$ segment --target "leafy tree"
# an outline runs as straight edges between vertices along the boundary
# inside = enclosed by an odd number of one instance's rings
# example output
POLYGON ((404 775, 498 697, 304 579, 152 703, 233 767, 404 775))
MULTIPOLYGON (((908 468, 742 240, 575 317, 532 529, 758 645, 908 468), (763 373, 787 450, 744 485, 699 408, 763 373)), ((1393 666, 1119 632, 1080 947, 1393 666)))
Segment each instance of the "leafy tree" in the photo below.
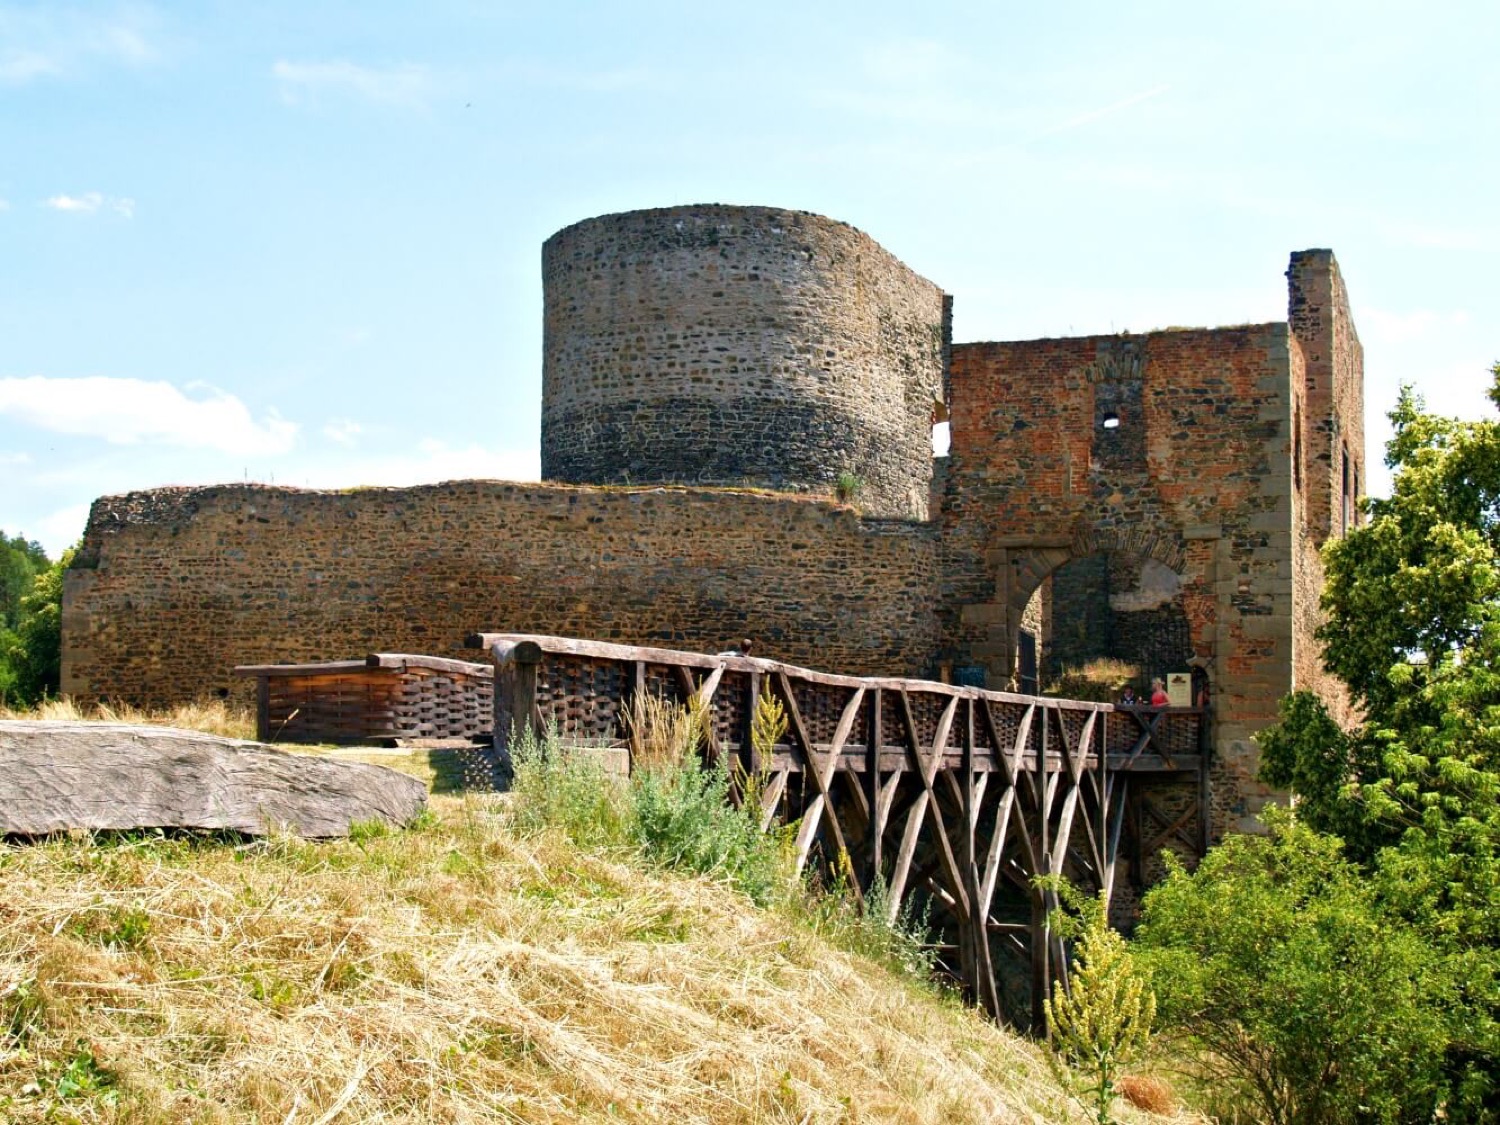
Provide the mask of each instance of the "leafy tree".
MULTIPOLYGON (((1411 928, 1444 958, 1453 987, 1446 999, 1453 1017, 1446 1057, 1449 1120, 1500 1120, 1484 1103, 1500 1099, 1500 420, 1469 422, 1432 416, 1408 388, 1391 416, 1396 430, 1386 457, 1395 474, 1392 498, 1368 502, 1369 522, 1325 549, 1325 665, 1346 684, 1364 719, 1353 731, 1340 730, 1320 701, 1306 694, 1285 701, 1280 725, 1261 736, 1263 778, 1298 795, 1297 815, 1307 826, 1343 837, 1350 857, 1362 865, 1384 916, 1411 928)), ((1500 407, 1499 363, 1490 397, 1500 407)))
POLYGON ((0 696, 25 704, 33 704, 57 693, 60 687, 61 613, 63 573, 71 563, 74 552, 70 549, 54 564, 34 577, 30 590, 19 599, 16 628, 9 632, 0 630, 0 696))
POLYGON ((36 575, 46 570, 51 562, 38 542, 25 540, 22 536, 7 537, 0 531, 0 629, 14 629, 19 619, 19 604, 22 597, 30 591, 36 575))
POLYGON ((1390 920, 1360 868, 1343 857, 1340 842, 1272 810, 1269 836, 1233 836, 1211 851, 1192 875, 1174 862, 1169 877, 1146 895, 1135 948, 1153 972, 1164 1024, 1187 1038, 1185 1056, 1199 1060, 1206 1085, 1228 1109, 1251 1107, 1255 1118, 1276 1125, 1339 1125, 1343 1123, 1431 1121, 1438 1106, 1449 1100, 1443 1059, 1452 1028, 1444 1007, 1450 981, 1441 958, 1412 930, 1390 920))

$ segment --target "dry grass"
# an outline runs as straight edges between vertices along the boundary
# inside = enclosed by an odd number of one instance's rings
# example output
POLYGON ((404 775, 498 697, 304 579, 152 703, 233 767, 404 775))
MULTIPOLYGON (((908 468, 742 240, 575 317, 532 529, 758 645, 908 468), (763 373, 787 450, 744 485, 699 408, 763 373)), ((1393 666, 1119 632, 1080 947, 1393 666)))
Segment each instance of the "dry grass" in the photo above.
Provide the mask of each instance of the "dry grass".
POLYGON ((170 709, 144 710, 128 706, 95 705, 91 707, 80 707, 65 698, 45 702, 32 709, 13 709, 0 704, 0 719, 22 719, 52 721, 71 721, 90 720, 121 723, 142 723, 171 726, 240 739, 253 739, 255 735, 254 717, 248 709, 232 707, 223 701, 199 702, 179 705, 170 709))
POLYGON ((552 836, 519 838, 507 826, 503 802, 448 798, 418 831, 329 843, 277 840, 241 846, 185 840, 65 841, 0 850, 0 1120, 127 1122, 541 1121, 990 1122, 1069 1119, 1034 1049, 964 1011, 828 946, 788 919, 752 911, 742 898, 704 882, 654 876, 618 857, 580 852, 552 836))
POLYGON ((632 767, 649 769, 680 766, 703 742, 710 713, 694 699, 685 707, 676 705, 659 695, 641 691, 635 695, 624 717, 632 767))
POLYGON ((1050 1078, 1037 1048, 922 987, 830 946, 786 913, 761 912, 721 885, 652 872, 622 852, 579 850, 555 834, 519 834, 506 797, 434 796, 432 814, 408 832, 366 831, 339 842, 274 839, 251 844, 142 836, 0 847, 0 1121, 117 1123, 556 1122, 1081 1122, 1050 1078))
POLYGON ((1092 660, 1081 666, 1065 668, 1049 681, 1045 688, 1046 694, 1067 698, 1100 702, 1117 702, 1126 685, 1134 685, 1139 692, 1143 686, 1143 670, 1137 665, 1113 658, 1104 657, 1092 660))
POLYGON ((1180 1110, 1170 1083, 1161 1078, 1147 1075, 1126 1075, 1119 1080, 1118 1089, 1121 1096, 1133 1106, 1156 1115, 1174 1115, 1180 1110))

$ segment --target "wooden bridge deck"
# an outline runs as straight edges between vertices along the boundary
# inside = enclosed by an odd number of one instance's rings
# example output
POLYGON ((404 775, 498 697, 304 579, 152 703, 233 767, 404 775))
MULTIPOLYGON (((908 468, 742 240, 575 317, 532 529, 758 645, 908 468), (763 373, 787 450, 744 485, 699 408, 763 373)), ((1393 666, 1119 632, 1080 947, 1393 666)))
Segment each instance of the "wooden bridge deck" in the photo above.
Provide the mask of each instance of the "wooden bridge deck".
POLYGON ((709 655, 548 636, 483 633, 467 641, 494 658, 494 744, 504 759, 514 730, 555 728, 565 742, 618 746, 623 740, 622 718, 636 693, 647 692, 681 704, 695 697, 710 713, 709 756, 727 756, 750 775, 762 776, 762 823, 797 823, 796 856, 799 869, 811 863, 865 895, 880 882, 889 916, 926 916, 944 968, 994 1017, 1024 1026, 1041 1024, 1041 998, 1067 961, 1046 920, 1056 896, 1035 886, 1036 876, 1060 875, 1092 893, 1114 894, 1122 865, 1138 885, 1145 860, 1165 845, 1196 859, 1206 848, 1209 832, 1206 786, 1208 715, 1199 709, 1141 709, 984 690, 918 680, 841 676, 740 655, 709 655), (786 740, 761 762, 749 734, 757 698, 768 691, 782 701, 789 723, 786 740))

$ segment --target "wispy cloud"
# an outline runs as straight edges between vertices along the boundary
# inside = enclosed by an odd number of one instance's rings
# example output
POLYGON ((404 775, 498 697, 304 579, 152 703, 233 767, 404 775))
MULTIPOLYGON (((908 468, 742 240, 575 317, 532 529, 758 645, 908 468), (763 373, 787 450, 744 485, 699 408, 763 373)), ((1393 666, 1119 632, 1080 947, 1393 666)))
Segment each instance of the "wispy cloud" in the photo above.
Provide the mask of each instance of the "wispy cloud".
POLYGON ((432 78, 426 67, 414 64, 405 64, 389 67, 364 66, 344 60, 305 62, 278 60, 271 68, 272 76, 278 86, 283 101, 293 105, 325 94, 353 96, 375 103, 412 106, 424 105, 432 90, 432 78))
POLYGON ((159 60, 159 18, 151 7, 135 3, 104 13, 46 5, 26 8, 0 3, 0 84, 19 86, 38 80, 74 77, 98 65, 139 67, 159 60))
POLYGON ((475 444, 455 447, 440 439, 427 438, 418 441, 413 451, 395 454, 367 454, 352 458, 345 456, 307 470, 288 469, 284 478, 288 483, 331 488, 364 485, 398 486, 467 479, 536 480, 541 473, 537 449, 488 449, 475 444))
POLYGON ((0 198, 0 212, 4 212, 10 210, 10 205, 8 201, 3 198, 0 198))
POLYGON ((110 197, 96 191, 75 195, 61 194, 47 198, 40 206, 61 212, 83 214, 94 214, 102 209, 113 212, 127 219, 133 218, 135 207, 134 199, 126 197, 110 197))
POLYGON ((105 377, 57 378, 33 376, 0 379, 0 414, 53 433, 100 439, 111 444, 160 443, 180 447, 216 450, 223 453, 275 455, 290 451, 295 443, 298 426, 271 410, 258 422, 239 398, 199 383, 181 389, 167 382, 105 377))
POLYGON ((36 530, 37 537, 50 557, 56 559, 68 548, 75 545, 82 537, 91 507, 91 503, 78 503, 51 513, 42 519, 40 526, 36 530))
POLYGON ((1075 129, 1121 112, 1167 92, 1171 87, 1167 84, 1160 84, 1099 108, 1076 115, 1053 127, 1044 130, 1034 135, 1033 140, 1041 139, 1075 129))
POLYGON ((30 454, 24 451, 0 451, 0 466, 14 466, 32 463, 32 458, 30 454))
POLYGON ((325 437, 337 444, 347 447, 353 447, 357 442, 358 436, 363 432, 363 427, 353 419, 331 419, 321 430, 325 437))

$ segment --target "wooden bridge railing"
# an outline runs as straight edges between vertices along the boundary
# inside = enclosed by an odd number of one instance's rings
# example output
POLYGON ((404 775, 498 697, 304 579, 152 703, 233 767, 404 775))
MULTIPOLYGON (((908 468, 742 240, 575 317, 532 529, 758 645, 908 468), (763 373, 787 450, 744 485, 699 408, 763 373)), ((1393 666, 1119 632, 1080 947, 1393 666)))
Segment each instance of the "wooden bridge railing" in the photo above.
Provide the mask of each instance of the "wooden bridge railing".
POLYGON ((1042 997, 1067 964, 1046 920, 1056 898, 1035 886, 1036 876, 1060 875, 1094 893, 1114 893, 1122 864, 1137 886, 1146 861, 1163 844, 1195 858, 1206 848, 1209 830, 1205 788, 1207 715, 1199 709, 1133 709, 905 679, 841 676, 746 656, 710 655, 545 636, 486 633, 469 637, 468 646, 486 650, 495 661, 494 736, 503 763, 515 730, 555 728, 564 742, 620 746, 632 697, 644 691, 681 704, 696 696, 711 715, 707 752, 765 780, 760 789, 764 822, 797 823, 796 859, 848 877, 857 895, 883 885, 888 916, 927 914, 942 965, 994 1018, 1039 1026, 1042 997), (768 691, 782 701, 789 723, 786 739, 761 761, 749 733, 757 698, 768 691))
POLYGON ((492 686, 494 673, 492 665, 410 654, 371 654, 364 659, 311 664, 246 665, 234 668, 235 675, 257 680, 257 739, 266 742, 354 744, 392 742, 401 739, 456 739, 488 736, 493 720, 492 686))

